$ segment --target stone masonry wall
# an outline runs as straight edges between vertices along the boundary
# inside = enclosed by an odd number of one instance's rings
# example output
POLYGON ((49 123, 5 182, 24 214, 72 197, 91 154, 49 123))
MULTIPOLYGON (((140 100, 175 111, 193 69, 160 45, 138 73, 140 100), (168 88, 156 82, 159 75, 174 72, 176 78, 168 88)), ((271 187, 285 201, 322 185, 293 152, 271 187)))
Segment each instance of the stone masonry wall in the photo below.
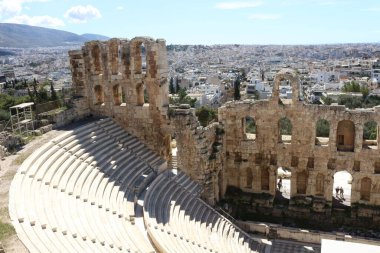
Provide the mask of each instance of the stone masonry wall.
POLYGON ((311 196, 317 201, 313 207, 316 212, 330 212, 324 208, 331 205, 333 190, 333 175, 339 171, 346 171, 352 175, 352 186, 351 201, 352 205, 360 204, 362 208, 355 215, 370 217, 379 217, 379 212, 369 207, 380 206, 380 176, 378 168, 380 149, 368 149, 363 147, 363 127, 366 122, 373 121, 380 123, 380 106, 371 109, 349 110, 342 106, 307 105, 300 101, 297 96, 298 79, 292 70, 283 70, 276 77, 273 97, 269 100, 254 101, 250 100, 227 103, 219 109, 219 120, 224 126, 225 136, 223 145, 225 181, 227 185, 238 187, 245 192, 275 194, 277 171, 278 167, 285 167, 291 169, 291 204, 293 199, 311 196), (316 123, 320 118, 328 121, 330 125, 329 142, 325 145, 316 144, 316 123), (291 104, 280 102, 279 94, 275 92, 283 79, 290 79, 293 86, 293 99, 291 104), (285 116, 291 121, 292 129, 291 141, 282 141, 279 129, 279 120, 285 116), (254 118, 256 125, 256 140, 248 138, 245 132, 244 121, 247 116, 254 118), (366 199, 361 196, 361 189, 364 181, 370 182, 370 198, 366 199), (263 189, 262 185, 263 181, 261 174, 265 170, 269 170, 269 189, 263 189), (305 192, 298 192, 299 186, 298 177, 306 180, 305 192), (345 134, 343 140, 349 139, 354 145, 350 147, 350 142, 340 144, 337 139, 341 133, 345 134), (353 132, 343 128, 353 123, 353 132), (251 179, 247 177, 252 177, 252 182, 246 183, 251 179), (253 174, 248 176, 247 171, 253 174), (340 123, 343 127, 338 129, 340 123), (317 204, 322 202, 322 207, 317 204))
POLYGON ((74 93, 77 102, 75 107, 78 113, 87 114, 87 110, 94 115, 108 116, 113 118, 128 131, 135 135, 152 149, 166 159, 170 156, 170 132, 168 128, 168 90, 167 75, 168 71, 165 40, 154 40, 148 37, 137 37, 131 40, 112 39, 106 42, 94 41, 88 42, 79 50, 69 52, 72 74, 74 93), (146 61, 146 67, 142 63, 146 61))
POLYGON ((173 126, 173 135, 176 140, 178 149, 177 152, 178 168, 183 171, 193 179, 203 186, 202 198, 212 205, 213 205, 218 201, 224 186, 220 183, 224 182, 218 179, 222 177, 223 159, 221 155, 223 136, 223 131, 219 123, 214 123, 206 127, 202 127, 197 120, 194 109, 176 109, 172 117, 171 122, 173 126))
POLYGON ((271 195, 273 200, 263 201, 258 199, 258 205, 271 208, 276 190, 277 169, 282 166, 291 170, 291 195, 290 205, 296 204, 297 199, 312 199, 311 208, 314 212, 329 214, 331 206, 334 174, 339 171, 346 171, 352 175, 351 205, 358 207, 353 215, 380 221, 380 168, 380 149, 368 149, 367 145, 378 144, 378 139, 369 143, 363 142, 363 131, 365 122, 374 121, 380 124, 380 107, 363 110, 349 110, 342 106, 307 105, 300 101, 299 79, 293 70, 283 69, 276 76, 274 84, 273 95, 269 100, 229 102, 223 105, 218 111, 219 122, 204 128, 199 123, 192 109, 187 106, 180 106, 169 111, 166 46, 164 40, 156 40, 146 37, 138 37, 131 40, 112 39, 106 42, 93 41, 86 43, 83 49, 69 52, 74 89, 75 113, 84 116, 90 114, 108 116, 113 118, 128 131, 135 135, 164 158, 169 159, 171 154, 170 144, 172 136, 176 139, 178 151, 177 156, 179 168, 203 186, 202 196, 209 204, 214 204, 225 195, 228 186, 234 186, 246 193, 271 195), (330 126, 329 139, 321 142, 316 136, 316 122, 321 119, 328 121, 330 126), (279 86, 283 80, 288 80, 292 86, 292 100, 280 100, 279 86), (284 139, 281 135, 279 120, 286 116, 292 126, 292 134, 284 139), (254 139, 245 132, 245 119, 248 115, 256 122, 256 134, 254 139))

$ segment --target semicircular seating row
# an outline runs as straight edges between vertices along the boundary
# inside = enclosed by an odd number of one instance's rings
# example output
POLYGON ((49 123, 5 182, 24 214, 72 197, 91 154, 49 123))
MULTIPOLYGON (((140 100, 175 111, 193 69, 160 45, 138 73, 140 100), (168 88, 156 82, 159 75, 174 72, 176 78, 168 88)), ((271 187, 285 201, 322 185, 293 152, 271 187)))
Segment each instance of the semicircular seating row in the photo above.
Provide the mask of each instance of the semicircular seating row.
POLYGON ((135 138, 127 133, 110 119, 106 118, 86 125, 64 134, 50 141, 38 149, 23 162, 15 176, 10 188, 9 203, 9 211, 12 222, 20 239, 31 252, 156 252, 145 233, 134 224, 136 198, 157 175, 158 168, 165 165, 165 161, 146 147, 135 138))
MULTIPOLYGON (((20 239, 31 252, 153 252, 157 249, 161 252, 263 252, 261 243, 253 241, 250 237, 205 203, 198 197, 201 187, 181 172, 174 174, 170 169, 158 174, 166 165, 165 161, 124 130, 110 119, 105 118, 66 133, 48 142, 28 157, 20 167, 11 184, 9 196, 9 211, 12 222, 20 239), (141 204, 142 200, 144 221, 147 229, 140 229, 135 222, 135 217, 140 215, 141 204)), ((142 217, 137 218, 142 221, 142 217)))
POLYGON ((157 248, 162 252, 212 252, 227 253, 243 252, 247 253, 260 252, 265 252, 266 244, 260 240, 254 239, 216 211, 199 198, 199 187, 183 173, 175 170, 167 170, 156 178, 148 188, 145 194, 144 203, 144 220, 149 236, 157 248))

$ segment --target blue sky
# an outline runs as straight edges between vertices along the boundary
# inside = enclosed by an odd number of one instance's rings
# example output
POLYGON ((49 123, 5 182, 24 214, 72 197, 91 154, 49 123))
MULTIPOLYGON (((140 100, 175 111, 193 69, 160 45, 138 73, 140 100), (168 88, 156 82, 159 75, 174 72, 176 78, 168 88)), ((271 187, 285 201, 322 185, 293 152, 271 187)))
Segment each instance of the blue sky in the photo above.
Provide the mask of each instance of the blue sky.
POLYGON ((380 0, 255 0, 251 1, 185 0, 107 0, 90 1, 82 0, 0 0, 0 21, 27 24, 60 29, 80 34, 85 33, 94 33, 114 37, 131 38, 142 35, 166 39, 167 44, 307 44, 373 42, 380 42, 380 0))

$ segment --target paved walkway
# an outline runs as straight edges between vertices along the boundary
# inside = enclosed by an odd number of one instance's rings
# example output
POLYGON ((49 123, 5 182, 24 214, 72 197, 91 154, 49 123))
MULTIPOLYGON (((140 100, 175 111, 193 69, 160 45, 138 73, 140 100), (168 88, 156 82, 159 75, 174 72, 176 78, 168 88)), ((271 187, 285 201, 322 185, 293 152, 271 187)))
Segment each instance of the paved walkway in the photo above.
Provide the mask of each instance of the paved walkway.
POLYGON ((320 253, 321 251, 321 245, 305 243, 301 243, 292 241, 278 240, 273 240, 272 245, 270 253, 320 253))

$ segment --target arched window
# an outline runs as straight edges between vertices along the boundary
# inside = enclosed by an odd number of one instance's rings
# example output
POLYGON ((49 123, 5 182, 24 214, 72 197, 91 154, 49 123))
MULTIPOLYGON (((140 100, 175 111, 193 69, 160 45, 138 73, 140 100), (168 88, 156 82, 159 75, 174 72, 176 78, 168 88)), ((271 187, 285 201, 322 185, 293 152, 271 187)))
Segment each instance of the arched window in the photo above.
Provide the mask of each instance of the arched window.
POLYGON ((279 126, 279 142, 286 143, 291 143, 292 135, 292 126, 291 121, 286 117, 284 117, 279 120, 278 128, 279 126))
POLYGON ((274 84, 273 88, 272 97, 277 100, 278 99, 279 104, 285 105, 294 103, 302 99, 302 93, 300 87, 300 82, 296 71, 292 69, 287 68, 279 71, 276 75, 274 80, 274 84))
POLYGON ((270 176, 268 168, 262 168, 261 171, 261 190, 269 191, 270 190, 269 181, 269 176, 270 176))
POLYGON ((136 53, 135 62, 135 74, 141 74, 144 76, 145 76, 147 68, 147 67, 146 48, 143 42, 140 42, 135 44, 136 48, 135 49, 136 53))
POLYGON ((117 75, 118 73, 118 67, 120 51, 118 41, 116 40, 111 40, 109 47, 110 54, 111 72, 113 75, 117 75))
POLYGON ((316 195, 323 195, 324 193, 324 181, 325 179, 323 174, 318 174, 316 178, 316 195))
POLYGON ((363 133, 363 143, 362 147, 368 149, 377 149, 378 147, 377 139, 378 131, 378 126, 376 122, 374 121, 369 121, 364 124, 363 133))
POLYGON ((361 200, 370 201, 371 189, 371 179, 367 177, 366 177, 361 180, 360 197, 361 200))
POLYGON ((149 95, 147 87, 146 87, 145 83, 141 83, 136 86, 137 100, 137 105, 141 106, 147 103, 149 103, 149 95))
POLYGON ((353 122, 348 120, 343 120, 338 123, 337 134, 337 139, 336 143, 338 152, 339 151, 352 152, 354 151, 355 139, 355 127, 353 122))
POLYGON ((246 171, 246 188, 252 189, 250 188, 252 188, 253 176, 251 168, 247 168, 246 171))
POLYGON ((93 63, 95 72, 100 72, 102 68, 101 69, 100 52, 100 46, 97 44, 96 44, 92 47, 91 52, 91 56, 93 60, 93 63))
POLYGON ((243 126, 246 139, 252 140, 256 140, 256 136, 257 130, 256 124, 254 119, 250 117, 245 117, 243 120, 243 126))
POLYGON ((315 145, 322 146, 327 146, 329 142, 330 125, 328 121, 324 119, 319 119, 316 123, 316 134, 315 145))
POLYGON ((306 172, 304 171, 297 173, 297 194, 306 194, 307 185, 307 181, 308 177, 306 172))
POLYGON ((104 100, 103 89, 101 85, 96 85, 94 88, 95 104, 99 105, 102 104, 103 104, 104 100))
POLYGON ((120 105, 122 102, 122 89, 120 85, 114 85, 113 88, 113 92, 114 104, 116 105, 120 105))

